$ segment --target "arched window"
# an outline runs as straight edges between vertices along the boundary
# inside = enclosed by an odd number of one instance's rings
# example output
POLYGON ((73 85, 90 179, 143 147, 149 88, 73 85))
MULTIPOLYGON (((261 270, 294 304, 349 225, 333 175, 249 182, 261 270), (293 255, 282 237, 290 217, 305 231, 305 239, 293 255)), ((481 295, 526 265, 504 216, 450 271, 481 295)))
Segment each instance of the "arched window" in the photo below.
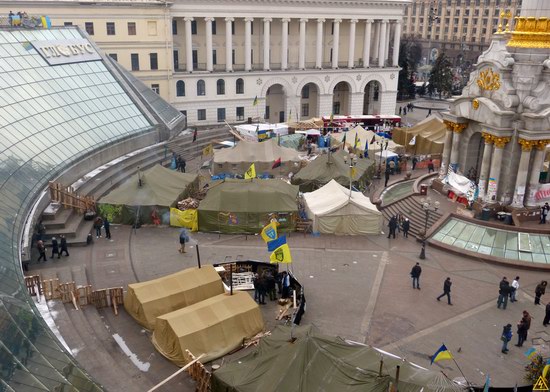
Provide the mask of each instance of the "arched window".
POLYGON ((244 94, 244 80, 241 78, 240 78, 236 80, 236 94, 244 94))
POLYGON ((223 79, 218 79, 217 84, 217 95, 224 95, 225 93, 225 83, 223 79))
POLYGON ((176 95, 179 97, 185 96, 185 85, 184 81, 180 81, 182 80, 176 82, 176 95))
POLYGON ((197 81, 197 96, 204 96, 205 94, 205 83, 203 79, 197 81))

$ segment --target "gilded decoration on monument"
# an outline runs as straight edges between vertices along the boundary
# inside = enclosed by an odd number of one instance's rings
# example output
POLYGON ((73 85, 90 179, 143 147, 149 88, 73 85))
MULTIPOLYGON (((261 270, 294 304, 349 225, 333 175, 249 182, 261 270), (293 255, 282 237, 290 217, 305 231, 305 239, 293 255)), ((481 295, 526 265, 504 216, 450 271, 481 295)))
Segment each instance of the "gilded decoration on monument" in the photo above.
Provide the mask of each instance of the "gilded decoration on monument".
POLYGON ((456 133, 460 133, 467 127, 467 123, 456 123, 451 121, 445 120, 444 121, 445 126, 446 124, 447 129, 452 131, 456 133))
POLYGON ((478 109, 480 104, 479 105, 479 101, 477 98, 472 101, 472 106, 474 110, 477 110, 478 109))
POLYGON ((545 17, 538 18, 532 17, 515 17, 516 22, 514 30, 511 34, 511 38, 507 44, 508 47, 531 48, 550 48, 550 20, 545 17))
POLYGON ((495 136, 486 132, 482 132, 482 136, 485 140, 486 144, 493 144, 496 146, 494 147, 503 148, 511 139, 511 137, 501 137, 495 136))
POLYGON ((537 146, 539 143, 539 141, 537 140, 531 140, 521 139, 522 138, 518 139, 518 143, 521 145, 522 151, 531 151, 533 147, 537 146))
POLYGON ((501 85, 500 82, 500 74, 493 72, 492 68, 489 68, 484 71, 479 71, 479 76, 476 82, 479 88, 483 90, 490 90, 495 91, 499 89, 501 85))

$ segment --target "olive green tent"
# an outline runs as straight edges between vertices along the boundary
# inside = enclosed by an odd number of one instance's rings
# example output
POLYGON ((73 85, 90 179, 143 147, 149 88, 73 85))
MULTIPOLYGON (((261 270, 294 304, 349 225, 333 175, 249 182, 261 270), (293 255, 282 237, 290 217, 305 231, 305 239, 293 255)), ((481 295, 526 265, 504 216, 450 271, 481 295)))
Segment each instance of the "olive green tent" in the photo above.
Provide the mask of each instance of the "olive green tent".
POLYGON ((258 233, 274 216, 279 221, 279 231, 294 231, 298 208, 297 203, 298 187, 289 184, 282 180, 276 179, 255 179, 247 180, 227 179, 217 183, 209 189, 205 198, 199 205, 198 211, 199 231, 230 233, 258 233))
POLYGON ((273 330, 271 335, 262 338, 258 347, 247 355, 226 364, 212 374, 211 388, 212 392, 241 392, 312 391, 385 392, 390 390, 390 382, 395 387, 396 366, 400 367, 398 387, 400 392, 432 392, 459 391, 464 389, 448 379, 442 372, 432 371, 411 363, 391 354, 366 346, 345 341, 339 338, 326 336, 313 332, 310 326, 295 327, 279 326, 273 330), (379 374, 381 361, 383 359, 382 374, 379 374))
POLYGON ((136 218, 139 214, 139 223, 154 223, 157 218, 164 224, 169 224, 169 208, 175 206, 179 200, 187 197, 199 183, 197 174, 186 174, 166 168, 160 165, 156 165, 150 169, 137 173, 98 201, 98 205, 100 214, 107 217, 110 221, 115 223, 132 224, 136 223, 136 218))
POLYGON ((436 113, 428 117, 411 128, 397 128, 393 130, 393 139, 395 142, 406 146, 407 152, 413 154, 441 154, 443 151, 447 129, 440 115, 436 113))
POLYGON ((375 174, 376 166, 376 161, 366 158, 358 159, 353 173, 351 173, 350 166, 350 158, 347 152, 341 150, 335 153, 325 154, 320 155, 292 177, 292 184, 299 186, 301 192, 311 192, 334 180, 343 186, 349 187, 349 183, 350 175, 353 174, 352 183, 358 188, 362 188, 370 183, 375 174))

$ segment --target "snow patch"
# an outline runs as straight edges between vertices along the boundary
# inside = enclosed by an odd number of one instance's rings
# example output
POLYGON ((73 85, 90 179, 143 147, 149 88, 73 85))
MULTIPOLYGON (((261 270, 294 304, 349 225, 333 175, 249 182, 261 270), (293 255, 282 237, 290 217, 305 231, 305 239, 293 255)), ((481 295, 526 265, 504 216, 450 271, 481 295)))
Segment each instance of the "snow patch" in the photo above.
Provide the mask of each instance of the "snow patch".
POLYGON ((140 370, 144 372, 147 372, 150 366, 150 362, 142 362, 138 359, 137 355, 132 352, 127 345, 123 339, 119 334, 114 334, 113 337, 122 350, 130 359, 135 366, 140 370))

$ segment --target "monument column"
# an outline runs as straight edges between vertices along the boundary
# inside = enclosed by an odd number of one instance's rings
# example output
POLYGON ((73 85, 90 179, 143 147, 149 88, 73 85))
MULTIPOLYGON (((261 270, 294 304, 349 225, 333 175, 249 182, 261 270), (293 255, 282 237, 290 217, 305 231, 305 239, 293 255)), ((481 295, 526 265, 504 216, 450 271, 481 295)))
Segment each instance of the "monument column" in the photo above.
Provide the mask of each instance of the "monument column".
POLYGON ((480 174, 478 186, 479 190, 478 195, 478 199, 483 200, 486 193, 487 183, 493 150, 493 138, 495 137, 485 132, 481 134, 485 141, 483 156, 480 170, 480 174))
POLYGON ((282 21, 282 33, 281 56, 281 69, 285 71, 288 67, 288 33, 290 18, 283 18, 282 21))
POLYGON ((208 17, 204 19, 206 23, 206 59, 207 61, 206 66, 206 70, 210 72, 214 71, 213 70, 213 65, 212 32, 212 23, 215 19, 212 17, 208 17))
POLYGON ((445 121, 445 124, 452 129, 453 133, 452 140, 452 144, 450 156, 450 160, 449 164, 452 166, 454 171, 456 171, 458 167, 459 152, 460 144, 460 138, 462 131, 466 128, 467 124, 463 123, 456 123, 448 121, 445 121))
POLYGON ((363 67, 367 69, 370 65, 370 52, 371 40, 372 26, 373 20, 369 19, 367 20, 366 20, 363 51, 363 67))
POLYGON ((251 71, 252 68, 251 63, 252 65, 251 52, 251 28, 252 28, 251 24, 253 20, 253 18, 248 17, 244 19, 245 23, 245 71, 251 71))
POLYGON ((185 29, 186 51, 186 69, 189 73, 193 71, 193 59, 192 36, 192 21, 195 20, 191 17, 184 17, 185 25, 185 29))
POLYGON ((358 21, 357 19, 351 19, 350 22, 350 35, 349 39, 348 58, 348 68, 350 69, 354 69, 355 45, 356 25, 358 21))
POLYGON ((440 170, 440 174, 439 178, 441 179, 445 177, 447 173, 447 168, 449 164, 450 155, 451 151, 453 134, 451 126, 445 122, 446 128, 446 132, 441 164, 440 170))
POLYGON ((233 61, 232 50, 233 47, 232 42, 232 23, 235 19, 231 17, 227 17, 226 19, 225 17, 226 27, 225 31, 226 35, 226 72, 232 72, 233 70, 232 65, 233 61))
POLYGON ((316 51, 316 68, 318 69, 322 69, 323 47, 323 24, 326 20, 322 18, 318 18, 320 19, 317 19, 317 30, 316 51))
POLYGON ((539 142, 535 141, 527 140, 519 138, 518 142, 521 146, 522 151, 518 168, 514 193, 514 196, 512 204, 515 207, 523 207, 524 203, 524 199, 526 194, 526 188, 529 164, 532 150, 533 146, 539 142))
POLYGON ((488 187, 485 201, 490 202, 496 202, 498 190, 498 185, 502 164, 503 151, 506 145, 511 139, 510 137, 494 137, 494 150, 492 159, 491 164, 489 178, 488 183, 488 187))
POLYGON ((525 200, 525 206, 534 206, 538 205, 535 196, 536 192, 538 191, 539 185, 540 170, 544 161, 546 147, 550 142, 550 140, 539 140, 535 147, 536 149, 529 177, 528 194, 527 200, 525 200))

